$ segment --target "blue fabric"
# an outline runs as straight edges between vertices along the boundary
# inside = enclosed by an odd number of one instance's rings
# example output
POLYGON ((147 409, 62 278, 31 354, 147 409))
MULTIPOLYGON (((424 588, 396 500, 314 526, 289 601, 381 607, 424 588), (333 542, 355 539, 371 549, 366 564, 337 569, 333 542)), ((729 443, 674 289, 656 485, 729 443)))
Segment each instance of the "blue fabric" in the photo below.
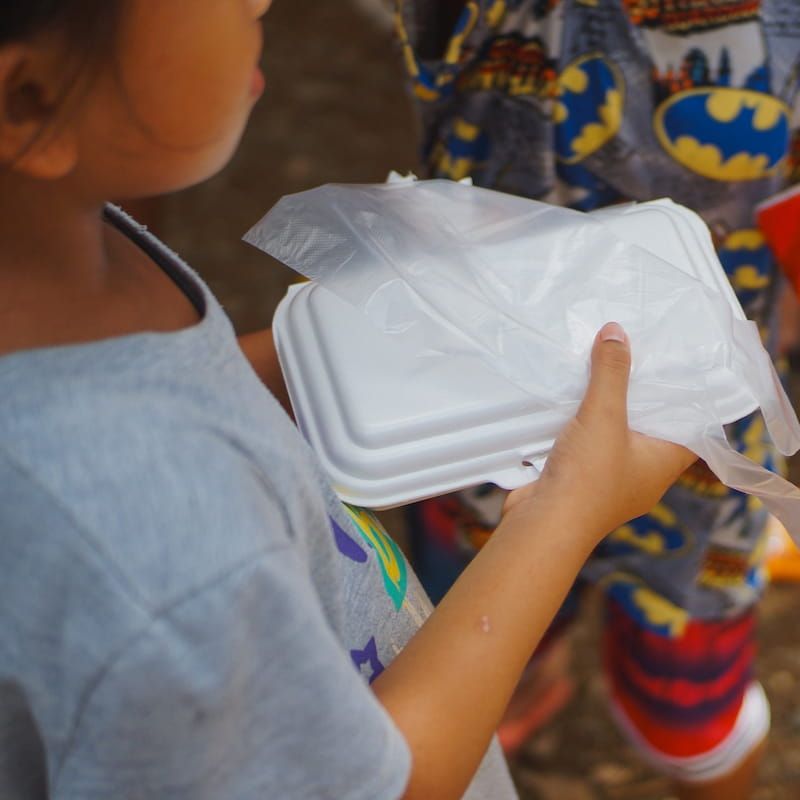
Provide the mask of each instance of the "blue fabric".
POLYGON ((405 586, 407 607, 399 613, 385 592, 383 569, 348 512, 336 499, 296 429, 251 370, 219 305, 186 267, 112 211, 113 221, 147 249, 190 293, 205 315, 199 325, 171 334, 146 333, 83 345, 21 352, 0 358, 0 559, 5 569, 0 591, 0 747, 0 778, 2 797, 33 800, 49 785, 49 797, 80 800, 116 798, 397 798, 407 782, 411 761, 404 739, 366 685, 369 678, 349 654, 370 640, 384 665, 402 647, 428 606, 416 582, 405 586), (352 545, 349 554, 338 548, 332 519, 352 545))

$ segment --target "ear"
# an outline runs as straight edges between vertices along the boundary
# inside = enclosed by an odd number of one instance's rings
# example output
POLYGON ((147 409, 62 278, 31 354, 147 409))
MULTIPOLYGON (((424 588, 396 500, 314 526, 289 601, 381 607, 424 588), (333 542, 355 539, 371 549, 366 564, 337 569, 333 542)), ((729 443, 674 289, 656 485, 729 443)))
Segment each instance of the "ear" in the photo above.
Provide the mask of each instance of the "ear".
POLYGON ((64 99, 63 74, 59 74, 55 64, 35 44, 15 43, 0 47, 0 165, 34 178, 57 179, 66 176, 74 168, 77 157, 77 146, 69 126, 58 119, 64 99))

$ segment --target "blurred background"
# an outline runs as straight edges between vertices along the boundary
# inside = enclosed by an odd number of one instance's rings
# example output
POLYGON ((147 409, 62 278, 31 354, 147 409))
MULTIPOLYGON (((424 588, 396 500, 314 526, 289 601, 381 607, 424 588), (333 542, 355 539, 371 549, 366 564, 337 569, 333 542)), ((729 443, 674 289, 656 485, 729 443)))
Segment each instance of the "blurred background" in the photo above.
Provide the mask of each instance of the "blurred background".
MULTIPOLYGON (((277 303, 295 277, 291 271, 240 241, 243 234, 283 195, 328 182, 375 182, 384 180, 390 169, 412 172, 418 163, 414 115, 406 94, 404 70, 392 36, 391 19, 384 0, 278 0, 265 19, 266 41, 264 60, 267 89, 255 112, 239 153, 224 173, 202 186, 158 202, 148 221, 158 234, 202 274, 220 298, 240 333, 268 326, 277 303)), ((522 800, 665 800, 670 797, 668 783, 642 765, 617 734, 605 710, 598 662, 596 605, 590 596, 575 632, 578 693, 568 710, 526 744, 512 766, 522 800)), ((773 732, 755 800, 795 800, 800 794, 800 583, 771 586, 762 605, 760 675, 773 707, 773 732)), ((402 516, 391 512, 383 518, 393 536, 403 541, 402 516)))

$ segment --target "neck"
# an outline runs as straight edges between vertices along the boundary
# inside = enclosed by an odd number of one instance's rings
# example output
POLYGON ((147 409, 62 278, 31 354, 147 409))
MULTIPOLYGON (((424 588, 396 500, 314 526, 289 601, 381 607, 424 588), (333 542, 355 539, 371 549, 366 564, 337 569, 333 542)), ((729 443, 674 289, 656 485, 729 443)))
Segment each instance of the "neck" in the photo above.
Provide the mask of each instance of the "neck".
POLYGON ((56 289, 61 286, 97 288, 108 275, 108 260, 103 232, 102 203, 79 200, 70 189, 68 180, 56 181, 36 180, 5 170, 0 173, 0 297, 8 297, 12 286, 21 288, 30 281, 56 289))
POLYGON ((197 323, 198 312, 167 275, 139 248, 103 220, 103 203, 83 201, 67 182, 42 182, 20 178, 8 172, 0 174, 0 355, 26 349, 87 342, 144 331, 173 331, 197 323))

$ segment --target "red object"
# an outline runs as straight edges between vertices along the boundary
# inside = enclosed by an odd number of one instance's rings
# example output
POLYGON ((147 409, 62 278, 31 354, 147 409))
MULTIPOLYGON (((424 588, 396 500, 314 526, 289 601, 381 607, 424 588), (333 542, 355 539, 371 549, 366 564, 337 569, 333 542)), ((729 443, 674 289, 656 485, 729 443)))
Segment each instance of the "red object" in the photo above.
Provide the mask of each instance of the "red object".
POLYGON ((756 206, 756 216, 758 225, 780 266, 792 284, 796 292, 800 297, 800 184, 769 198, 756 206))
POLYGON ((745 693, 753 680, 755 612, 751 609, 739 617, 717 621, 690 620, 680 636, 666 637, 644 629, 616 600, 608 602, 608 616, 604 632, 604 665, 613 698, 650 747, 666 756, 684 758, 697 756, 713 750, 729 736, 736 723, 745 693))

